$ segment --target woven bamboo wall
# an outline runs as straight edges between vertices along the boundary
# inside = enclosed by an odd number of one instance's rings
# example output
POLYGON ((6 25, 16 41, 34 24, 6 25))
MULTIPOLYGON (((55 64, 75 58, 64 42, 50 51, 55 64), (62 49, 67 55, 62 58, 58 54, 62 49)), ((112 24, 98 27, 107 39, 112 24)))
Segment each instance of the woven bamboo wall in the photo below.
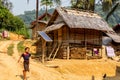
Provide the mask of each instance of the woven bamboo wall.
POLYGON ((47 45, 46 54, 48 57, 51 52, 55 44, 57 43, 57 45, 56 50, 58 46, 61 42, 62 43, 58 52, 56 56, 57 58, 61 58, 66 59, 67 57, 67 46, 70 46, 70 58, 86 58, 85 55, 86 55, 85 48, 87 51, 87 49, 91 50, 96 47, 99 49, 100 47, 101 49, 102 43, 101 45, 102 41, 102 36, 100 31, 87 29, 71 29, 66 26, 63 26, 63 27, 57 30, 53 31, 48 34, 53 40, 53 42, 52 43, 48 43, 47 45))

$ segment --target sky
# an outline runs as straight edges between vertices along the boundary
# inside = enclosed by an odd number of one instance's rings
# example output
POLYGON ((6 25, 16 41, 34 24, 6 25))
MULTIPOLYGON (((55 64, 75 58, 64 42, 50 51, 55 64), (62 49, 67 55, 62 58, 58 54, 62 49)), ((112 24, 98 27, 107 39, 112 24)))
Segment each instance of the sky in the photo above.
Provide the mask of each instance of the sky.
MULTIPOLYGON (((13 3, 13 6, 12 13, 15 15, 23 14, 25 10, 26 11, 32 10, 36 9, 36 0, 29 0, 29 4, 28 5, 27 0, 8 0, 13 3)), ((62 6, 65 6, 70 4, 70 1, 68 0, 62 0, 62 6)), ((39 1, 40 1, 41 0, 39 0, 39 1)))

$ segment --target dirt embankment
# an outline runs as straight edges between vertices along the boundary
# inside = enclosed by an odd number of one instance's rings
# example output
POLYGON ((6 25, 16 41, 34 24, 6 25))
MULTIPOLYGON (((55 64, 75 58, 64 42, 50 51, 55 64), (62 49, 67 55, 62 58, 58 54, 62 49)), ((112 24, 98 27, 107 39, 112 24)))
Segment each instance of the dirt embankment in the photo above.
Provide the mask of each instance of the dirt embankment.
POLYGON ((23 35, 19 35, 14 33, 9 32, 10 41, 11 40, 24 40, 24 36, 23 35))

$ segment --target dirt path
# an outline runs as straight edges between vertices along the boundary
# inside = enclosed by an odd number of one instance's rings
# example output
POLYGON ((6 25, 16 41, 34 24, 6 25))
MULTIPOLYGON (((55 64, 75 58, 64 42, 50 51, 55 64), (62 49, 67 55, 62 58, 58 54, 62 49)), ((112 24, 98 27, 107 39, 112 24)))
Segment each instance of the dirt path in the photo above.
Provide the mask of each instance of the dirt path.
POLYGON ((16 61, 10 56, 8 56, 6 52, 7 52, 7 47, 12 43, 14 42, 12 41, 4 41, 0 42, 1 47, 0 45, 0 48, 1 52, 0 53, 0 71, 3 73, 0 73, 0 80, 14 80, 12 79, 17 80, 21 80, 21 79, 16 77, 17 70, 16 61))
MULTIPOLYGON (((18 65, 17 61, 19 57, 19 54, 17 50, 17 43, 18 45, 19 41, 3 41, 1 42, 0 43, 1 46, 0 47, 1 52, 0 50, 0 72, 3 72, 1 73, 0 74, 0 80, 23 80, 22 71, 23 70, 22 63, 22 59, 21 61, 18 65), (11 44, 13 43, 14 45, 14 53, 12 57, 7 55, 7 47, 11 44), (3 53, 4 51, 4 55, 3 53)), ((28 77, 28 80, 64 80, 60 75, 59 77, 60 73, 53 69, 50 69, 46 67, 42 64, 39 62, 39 63, 33 60, 31 60, 30 65, 31 63, 30 68, 31 70, 27 77, 28 77)))
MULTIPOLYGON (((39 62, 35 60, 31 59, 30 62, 30 72, 27 76, 28 80, 102 80, 102 73, 107 73, 107 75, 113 75, 114 77, 115 73, 116 65, 115 66, 114 62, 109 61, 95 60, 88 60, 90 61, 84 60, 68 60, 70 61, 62 60, 56 60, 45 63, 44 65, 39 62), (93 73, 95 75, 96 73, 96 76, 92 77, 93 73), (58 68, 52 68, 56 66, 58 66, 58 68), (107 67, 107 68, 105 67, 106 65, 107 67), (98 75, 99 73, 100 75, 100 76, 98 75)), ((22 59, 20 63, 17 63, 17 61, 20 55, 17 50, 17 44, 21 41, 0 41, 0 80, 23 80, 22 71, 23 70, 22 63, 22 59), (13 50, 14 52, 13 56, 11 56, 7 55, 7 48, 10 44, 14 44, 14 48, 13 50)), ((119 64, 120 66, 120 63, 118 63, 119 64)))

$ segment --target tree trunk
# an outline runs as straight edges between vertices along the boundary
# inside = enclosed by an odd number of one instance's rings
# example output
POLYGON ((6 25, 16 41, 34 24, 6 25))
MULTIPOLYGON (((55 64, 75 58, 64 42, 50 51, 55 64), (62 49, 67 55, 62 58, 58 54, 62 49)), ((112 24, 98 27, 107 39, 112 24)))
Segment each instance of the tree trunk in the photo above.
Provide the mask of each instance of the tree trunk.
POLYGON ((39 4, 39 0, 36 0, 36 20, 38 20, 38 16, 39 4))
POLYGON ((120 4, 119 2, 117 3, 116 4, 107 15, 106 17, 106 21, 108 21, 108 19, 115 11, 120 4))
POLYGON ((46 10, 45 14, 46 14, 45 19, 47 22, 47 15, 48 11, 47 6, 47 1, 46 3, 46 10))

